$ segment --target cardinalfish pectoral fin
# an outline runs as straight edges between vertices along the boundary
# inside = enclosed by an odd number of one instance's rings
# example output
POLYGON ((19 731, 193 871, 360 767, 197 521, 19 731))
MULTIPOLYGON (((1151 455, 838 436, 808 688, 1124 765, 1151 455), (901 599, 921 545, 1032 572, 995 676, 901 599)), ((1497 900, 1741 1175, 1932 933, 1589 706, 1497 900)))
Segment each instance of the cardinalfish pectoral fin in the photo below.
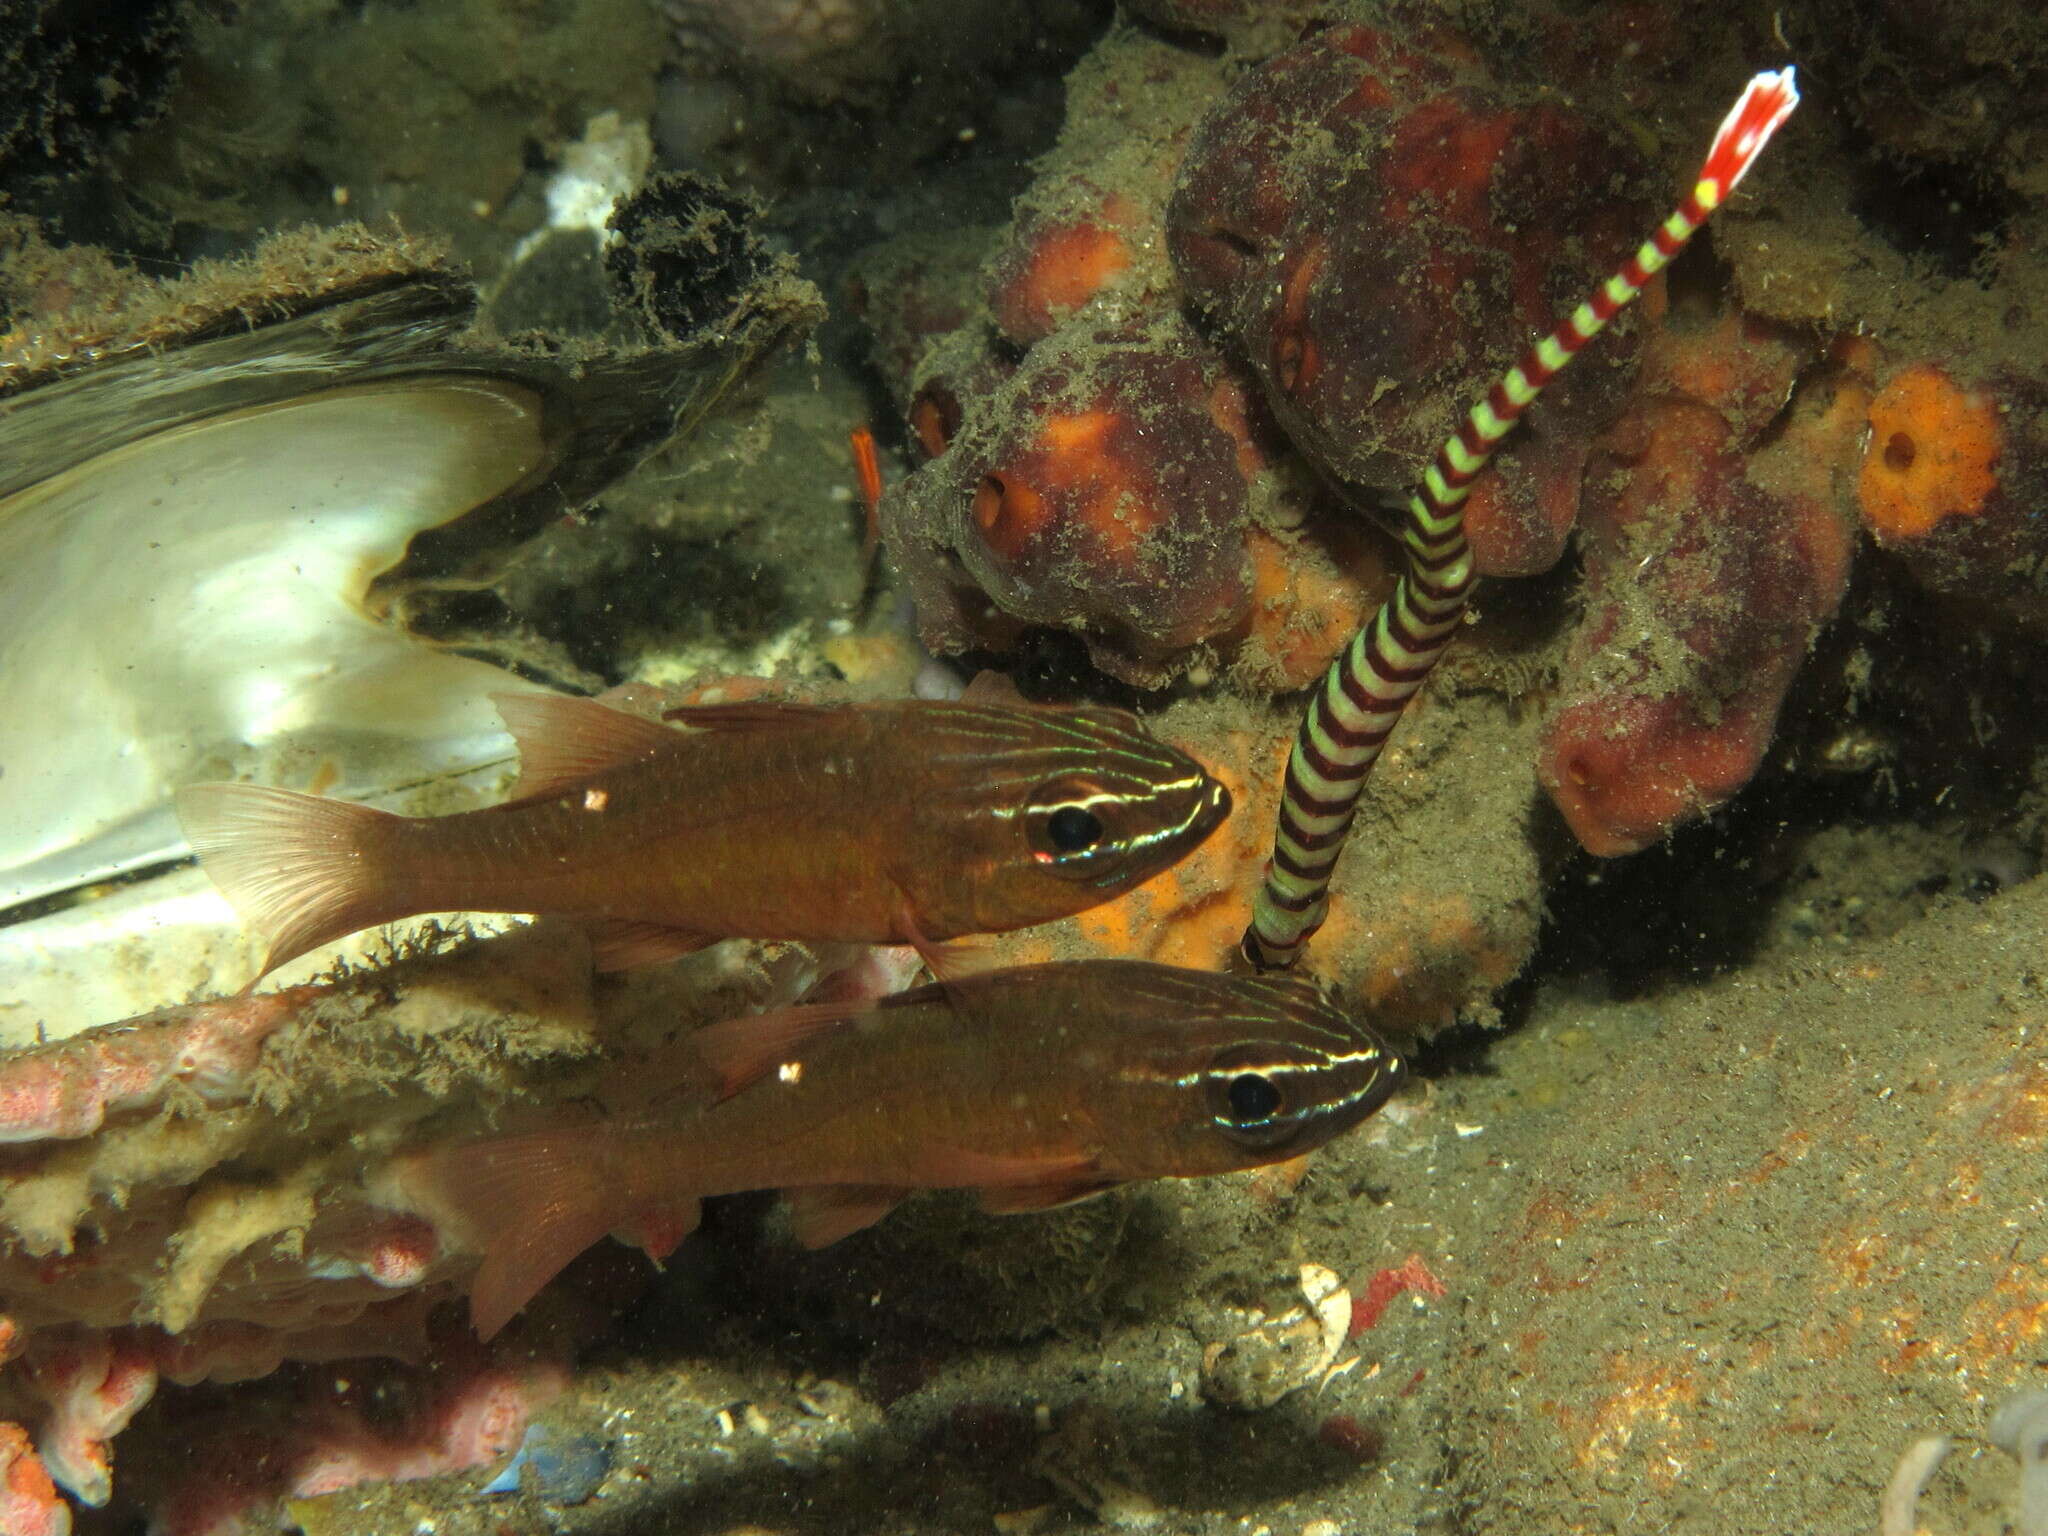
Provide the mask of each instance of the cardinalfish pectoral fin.
POLYGON ((615 1240, 640 1249, 657 1269, 698 1226, 701 1219, 701 1202, 694 1197, 679 1196, 636 1212, 626 1227, 614 1229, 611 1234, 615 1240))
POLYGON ((569 790, 606 771, 646 760, 674 747, 676 735, 661 723, 580 696, 531 693, 498 693, 491 698, 520 755, 520 775, 510 795, 513 800, 529 799, 569 790))
POLYGON ((722 1020, 699 1028, 689 1037, 700 1058, 719 1078, 718 1100, 729 1098, 771 1073, 800 1068, 802 1052, 872 1010, 873 1001, 854 997, 844 1001, 793 1005, 760 1013, 722 1020))
POLYGON ((925 933, 914 903, 900 878, 892 877, 890 883, 895 892, 890 915, 890 929, 893 939, 913 947, 938 983, 948 985, 992 968, 993 961, 986 947, 969 942, 933 940, 925 933))
MULTIPOLYGON (((399 1183, 428 1215, 446 1223, 485 1255, 471 1286, 471 1319, 479 1339, 489 1340, 573 1259, 613 1230, 630 1226, 646 1204, 608 1172, 605 1127, 586 1126, 536 1132, 438 1148, 407 1158, 398 1169, 399 1183)), ((670 1196, 663 1208, 675 1213, 684 1209, 681 1198, 670 1196)))
POLYGON ((385 828, 398 819, 376 808, 263 786, 224 783, 187 786, 176 793, 177 812, 186 837, 206 872, 243 919, 267 938, 269 947, 261 969, 249 987, 280 965, 359 930, 406 915, 390 907, 386 894, 390 875, 378 854, 385 828))
POLYGON ((899 1186, 842 1184, 792 1187, 782 1192, 789 1211, 793 1235, 801 1246, 813 1250, 828 1246, 879 1221, 907 1197, 910 1191, 899 1186))

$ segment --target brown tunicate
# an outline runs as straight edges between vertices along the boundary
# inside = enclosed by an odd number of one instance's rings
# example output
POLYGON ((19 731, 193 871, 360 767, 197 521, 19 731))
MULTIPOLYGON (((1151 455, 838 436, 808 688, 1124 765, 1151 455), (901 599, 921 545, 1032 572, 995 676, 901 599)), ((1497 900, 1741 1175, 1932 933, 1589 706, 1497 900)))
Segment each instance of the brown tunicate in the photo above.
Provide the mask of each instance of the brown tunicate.
MULTIPOLYGON (((1485 387, 1630 251, 1656 211, 1640 154, 1583 112, 1492 82, 1461 38, 1435 29, 1406 33, 1350 24, 1323 30, 1250 72, 1204 120, 1182 165, 1167 216, 1170 255, 1190 297, 1246 358, 1291 439, 1367 504, 1400 496, 1485 387)), ((1632 377, 1638 326, 1625 318, 1599 349, 1555 385, 1475 491, 1469 532, 1482 573, 1529 574, 1555 563, 1576 514, 1578 484, 1591 439, 1618 414, 1632 377)))
POLYGON ((1250 594, 1245 545, 1245 478, 1220 399, 1227 392, 1217 360, 1171 315, 1128 330, 1058 335, 1038 344, 1013 378, 959 425, 945 453, 883 499, 883 535, 907 579, 925 643, 940 652, 1011 644, 1027 624, 1072 630, 1082 636, 1097 666, 1125 681, 1153 687, 1174 677, 1200 643, 1231 631, 1245 616, 1250 594))

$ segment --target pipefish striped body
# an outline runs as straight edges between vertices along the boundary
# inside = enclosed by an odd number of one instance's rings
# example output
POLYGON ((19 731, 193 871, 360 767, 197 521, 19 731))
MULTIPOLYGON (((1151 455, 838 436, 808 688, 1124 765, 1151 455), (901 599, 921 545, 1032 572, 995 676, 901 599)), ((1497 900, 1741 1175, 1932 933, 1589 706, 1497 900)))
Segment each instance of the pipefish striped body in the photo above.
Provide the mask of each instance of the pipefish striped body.
POLYGON ((1245 958, 1260 969, 1290 966, 1325 919, 1330 882, 1368 778, 1391 732, 1462 624, 1476 578, 1464 530, 1464 506, 1473 482, 1538 395, 1685 246, 1745 175, 1799 101, 1792 67, 1754 77, 1721 124, 1689 194, 1630 258, 1557 327, 1532 345, 1471 410, 1434 458, 1407 504, 1402 540, 1409 563, 1390 597, 1333 662, 1314 692, 1286 764, 1273 852, 1240 945, 1245 958))

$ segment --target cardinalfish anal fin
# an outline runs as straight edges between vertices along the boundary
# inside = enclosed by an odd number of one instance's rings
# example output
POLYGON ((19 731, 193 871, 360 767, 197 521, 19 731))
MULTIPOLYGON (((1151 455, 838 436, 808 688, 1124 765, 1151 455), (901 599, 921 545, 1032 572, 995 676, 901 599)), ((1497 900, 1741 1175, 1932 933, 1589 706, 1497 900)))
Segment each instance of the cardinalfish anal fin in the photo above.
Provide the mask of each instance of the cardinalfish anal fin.
POLYGON ((1181 859, 1228 815, 1229 794, 1200 764, 1121 710, 994 705, 964 700, 821 705, 753 701, 675 710, 681 729, 586 698, 534 693, 499 696, 499 710, 519 746, 524 771, 514 800, 485 810, 419 819, 275 788, 220 783, 179 791, 179 816, 204 868, 247 921, 271 940, 264 971, 362 928, 430 912, 528 913, 572 919, 584 925, 605 969, 650 962, 729 937, 814 942, 931 943, 1047 922, 1110 900, 1181 859))
POLYGON ((700 1199, 758 1188, 791 1195, 799 1241, 823 1246, 880 1219, 913 1191, 935 1188, 975 1189, 990 1212, 1041 1211, 1138 1180, 1215 1175, 1299 1157, 1374 1113, 1404 1081, 1401 1059, 1371 1032, 1294 978, 1228 976, 1137 961, 1097 960, 1000 969, 867 1002, 799 1006, 706 1026, 683 1043, 722 1083, 715 1102, 565 1124, 414 1153, 394 1166, 392 1199, 424 1214, 460 1248, 483 1254, 472 1290, 472 1319, 480 1335, 492 1335, 584 1248, 613 1232, 664 1252, 694 1224, 700 1199))
POLYGON ((1337 658, 1313 695, 1286 766, 1274 848, 1242 942, 1243 955, 1258 968, 1288 967, 1325 917, 1330 881, 1369 774, 1410 698, 1420 689, 1463 620, 1476 577, 1462 519, 1471 484, 1539 393, 1671 261, 1734 189, 1799 102, 1792 67, 1755 76, 1720 126, 1691 191, 1643 245, 1559 326, 1534 344, 1493 386, 1441 448, 1408 502, 1403 539, 1409 563, 1390 597, 1337 658))

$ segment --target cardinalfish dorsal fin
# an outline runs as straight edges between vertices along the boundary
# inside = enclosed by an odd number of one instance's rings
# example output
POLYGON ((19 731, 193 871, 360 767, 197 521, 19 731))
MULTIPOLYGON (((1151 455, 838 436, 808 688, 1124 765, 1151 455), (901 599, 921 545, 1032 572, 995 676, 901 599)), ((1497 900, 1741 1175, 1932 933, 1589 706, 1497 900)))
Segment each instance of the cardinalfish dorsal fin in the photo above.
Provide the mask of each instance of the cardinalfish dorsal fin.
POLYGON ((982 670, 965 685, 960 702, 1019 709, 1036 707, 1021 694, 1013 680, 1003 673, 991 670, 982 670))
POLYGON ((695 730, 738 732, 785 729, 814 725, 824 717, 851 707, 844 705, 775 700, 749 700, 729 703, 675 706, 664 711, 663 718, 695 730))
POLYGON ((648 760, 675 746, 675 734, 659 722, 618 710, 592 699, 566 695, 497 693, 490 697, 519 751, 521 770, 510 797, 514 801, 561 793, 609 770, 648 760))

